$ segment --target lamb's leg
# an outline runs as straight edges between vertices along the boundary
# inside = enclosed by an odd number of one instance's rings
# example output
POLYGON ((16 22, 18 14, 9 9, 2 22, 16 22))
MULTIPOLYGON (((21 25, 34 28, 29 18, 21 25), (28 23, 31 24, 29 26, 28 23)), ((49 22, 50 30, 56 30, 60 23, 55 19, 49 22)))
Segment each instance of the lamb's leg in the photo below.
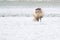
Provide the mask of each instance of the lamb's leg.
POLYGON ((39 18, 36 18, 37 21, 39 21, 39 18))
POLYGON ((43 17, 42 15, 40 18, 40 23, 43 17))
POLYGON ((41 23, 41 19, 40 17, 40 21, 41 23))

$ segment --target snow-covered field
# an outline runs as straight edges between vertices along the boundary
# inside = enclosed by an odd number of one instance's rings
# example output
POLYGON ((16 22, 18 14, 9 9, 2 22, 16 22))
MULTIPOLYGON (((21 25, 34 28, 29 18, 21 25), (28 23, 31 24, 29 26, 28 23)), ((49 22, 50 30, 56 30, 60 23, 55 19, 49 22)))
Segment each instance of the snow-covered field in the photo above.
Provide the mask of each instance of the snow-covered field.
POLYGON ((0 7, 0 40, 60 40, 60 7, 51 6, 53 7, 49 6, 51 7, 41 7, 43 11, 44 15, 44 17, 43 17, 41 22, 34 22, 33 19, 32 15, 34 12, 34 10, 38 7, 17 7, 11 6, 7 7, 3 6, 5 7, 0 7), (3 17, 2 18, 2 16, 3 16, 3 17), (48 18, 48 16, 49 16, 49 17, 48 18), (52 18, 52 16, 53 16, 53 17, 52 18))
POLYGON ((60 17, 44 17, 41 22, 34 22, 32 17, 0 17, 0 40, 60 40, 60 17))
MULTIPOLYGON (((10 6, 6 7, 1 7, 0 10, 0 16, 32 16, 32 15, 34 12, 36 8, 39 8, 37 7, 17 7, 13 6, 10 6)), ((45 16, 60 16, 60 7, 41 7, 43 12, 45 16)))

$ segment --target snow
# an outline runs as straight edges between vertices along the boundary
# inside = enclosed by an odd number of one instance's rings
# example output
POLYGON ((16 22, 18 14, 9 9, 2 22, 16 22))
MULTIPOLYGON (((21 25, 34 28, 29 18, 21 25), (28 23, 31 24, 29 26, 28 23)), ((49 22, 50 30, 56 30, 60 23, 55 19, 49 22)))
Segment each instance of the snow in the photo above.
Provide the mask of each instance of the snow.
MULTIPOLYGON (((38 8, 38 7, 14 7, 12 6, 12 7, 2 7, 0 8, 0 16, 4 15, 4 16, 11 16, 11 15, 16 15, 16 16, 25 16, 28 15, 31 16, 34 12, 36 8, 38 8)), ((57 14, 60 15, 60 7, 41 7, 42 8, 42 10, 45 16, 52 15, 54 14, 56 16, 57 14), (55 14, 56 14, 56 15, 55 14)))
POLYGON ((0 17, 0 40, 60 40, 60 7, 41 7, 45 16, 43 17, 41 22, 36 22, 36 21, 33 21, 33 18, 32 15, 34 12, 35 11, 35 8, 37 8, 37 7, 2 7, 2 8, 0 7, 0 16, 4 16, 4 17, 0 17), (57 13, 59 17, 56 17, 57 16, 57 13), (51 16, 53 16, 52 18, 51 16), (53 14, 54 14, 54 15, 53 14), (56 14, 56 15, 55 14, 56 14), (51 15, 51 16, 50 15, 51 15), (55 15, 55 16, 54 15, 55 15), (49 17, 48 16, 49 16, 49 17))
POLYGON ((0 40, 60 40, 60 17, 43 17, 41 22, 34 22, 32 17, 0 17, 0 40))

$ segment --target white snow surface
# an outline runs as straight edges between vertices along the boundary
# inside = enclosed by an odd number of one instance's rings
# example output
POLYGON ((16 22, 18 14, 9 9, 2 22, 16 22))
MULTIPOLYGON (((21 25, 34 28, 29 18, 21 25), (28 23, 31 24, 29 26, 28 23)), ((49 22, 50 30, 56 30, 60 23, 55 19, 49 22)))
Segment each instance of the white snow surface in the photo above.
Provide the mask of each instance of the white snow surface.
MULTIPOLYGON (((22 16, 23 15, 24 16, 28 15, 31 16, 34 12, 36 8, 39 8, 37 7, 9 7, 5 8, 7 7, 4 7, 0 8, 0 16, 4 15, 7 16, 15 15, 22 16)), ((44 14, 45 15, 56 14, 60 15, 60 7, 41 7, 44 14)))
POLYGON ((33 21, 33 18, 31 17, 0 17, 0 40, 60 40, 60 17, 43 17, 41 22, 37 22, 33 21))

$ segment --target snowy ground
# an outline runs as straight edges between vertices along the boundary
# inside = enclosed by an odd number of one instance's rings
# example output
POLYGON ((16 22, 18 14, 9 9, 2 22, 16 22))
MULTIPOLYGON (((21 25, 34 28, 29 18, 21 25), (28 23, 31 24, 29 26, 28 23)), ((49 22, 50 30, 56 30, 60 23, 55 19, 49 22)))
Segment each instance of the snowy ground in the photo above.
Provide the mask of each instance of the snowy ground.
POLYGON ((0 40, 60 40, 60 17, 44 17, 41 22, 34 22, 32 17, 0 17, 0 40))
MULTIPOLYGON (((6 7, 4 6, 4 7, 0 7, 0 16, 32 16, 32 14, 34 13, 36 8, 38 8, 38 7, 26 7, 24 6, 24 7, 15 7, 15 6, 8 6, 8 7, 6 7)), ((45 16, 52 16, 53 15, 53 16, 58 16, 59 15, 60 16, 60 7, 41 7, 42 8, 42 10, 45 16)), ((39 8, 40 8, 40 7, 39 8)))

